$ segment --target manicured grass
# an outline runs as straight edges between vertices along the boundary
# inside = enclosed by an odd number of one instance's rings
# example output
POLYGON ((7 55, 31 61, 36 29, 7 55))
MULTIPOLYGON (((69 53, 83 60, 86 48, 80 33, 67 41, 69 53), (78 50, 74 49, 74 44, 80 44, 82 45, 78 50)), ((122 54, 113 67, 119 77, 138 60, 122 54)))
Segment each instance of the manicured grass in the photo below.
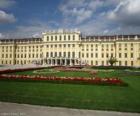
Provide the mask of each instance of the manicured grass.
POLYGON ((28 82, 22 81, 24 82, 12 81, 0 81, 0 101, 1 101, 24 103, 41 105, 54 106, 68 107, 75 108, 89 109, 108 110, 122 111, 135 112, 140 112, 140 75, 136 72, 135 75, 131 75, 131 74, 121 70, 122 71, 115 70, 117 71, 109 72, 104 72, 100 71, 97 76, 104 77, 118 77, 128 83, 128 87, 112 86, 102 86, 90 85, 60 84, 53 84, 45 82, 28 82))

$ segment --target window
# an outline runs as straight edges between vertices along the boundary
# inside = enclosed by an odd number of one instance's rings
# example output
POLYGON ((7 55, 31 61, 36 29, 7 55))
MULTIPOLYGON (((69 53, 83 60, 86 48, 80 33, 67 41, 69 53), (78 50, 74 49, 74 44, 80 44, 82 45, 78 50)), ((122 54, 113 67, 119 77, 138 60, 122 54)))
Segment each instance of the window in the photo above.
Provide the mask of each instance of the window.
POLYGON ((82 57, 84 57, 84 53, 82 53, 82 57))
POLYGON ((50 56, 51 57, 53 57, 53 53, 51 51, 50 56))
POLYGON ((133 58, 133 53, 131 53, 131 58, 133 58))
POLYGON ((102 52, 102 58, 104 58, 104 54, 102 52))
POLYGON ((75 58, 75 52, 72 52, 72 57, 75 58))
POLYGON ((57 57, 57 52, 55 52, 55 56, 53 57, 57 57))
POLYGON ((60 37, 60 42, 62 38, 61 39, 61 34, 60 37))
POLYGON ((49 36, 47 36, 47 41, 49 41, 49 36))
POLYGON ((66 52, 63 53, 64 57, 66 57, 66 52))
POLYGON ((102 65, 104 65, 104 61, 102 61, 102 65))
POLYGON ((91 58, 93 58, 93 53, 91 53, 91 58))
POLYGON ((68 40, 70 40, 70 34, 68 37, 68 40))
POLYGON ((66 36, 64 34, 64 40, 66 40, 66 36))
POLYGON ((93 65, 93 61, 91 61, 91 65, 93 65))
POLYGON ((51 36, 51 41, 53 41, 53 36, 51 36))
POLYGON ((68 52, 68 57, 70 57, 70 52, 68 52))
POLYGON ((125 66, 127 66, 127 61, 125 61, 125 66))
POLYGON ((59 57, 61 57, 61 52, 59 52, 59 57))
POLYGON ((133 47, 133 43, 131 43, 131 47, 133 47))
POLYGON ((55 36, 55 41, 57 41, 57 36, 55 36))
POLYGON ((81 52, 79 52, 79 59, 81 56, 81 52))
POLYGON ((46 54, 46 57, 50 57, 48 55, 48 51, 46 54))
POLYGON ((73 35, 73 40, 75 40, 75 35, 73 35))
POLYGON ((108 59, 109 56, 107 52, 106 56, 108 59))
POLYGON ((127 44, 125 42, 125 47, 127 47, 127 44))
POLYGON ((97 59, 98 55, 98 54, 96 53, 95 55, 97 59))
POLYGON ((121 58, 121 53, 119 53, 119 58, 121 58))
POLYGON ((119 66, 121 66, 121 61, 119 61, 119 66))
POLYGON ((132 62, 134 61, 131 61, 131 65, 132 67, 134 63, 132 62))
POLYGON ((89 56, 87 52, 86 56, 88 59, 89 56))
POLYGON ((127 58, 127 53, 123 54, 125 55, 125 58, 127 58))
POLYGON ((96 61, 96 65, 98 65, 98 61, 96 61))

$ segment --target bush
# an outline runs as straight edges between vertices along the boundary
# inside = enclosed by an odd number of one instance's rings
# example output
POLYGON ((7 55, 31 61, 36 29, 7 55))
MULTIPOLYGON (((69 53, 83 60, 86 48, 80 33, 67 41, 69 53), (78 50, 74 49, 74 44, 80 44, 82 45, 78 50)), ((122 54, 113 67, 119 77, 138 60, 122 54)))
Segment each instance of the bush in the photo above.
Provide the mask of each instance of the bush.
MULTIPOLYGON (((133 70, 137 68, 135 68, 136 67, 124 66, 93 66, 90 68, 97 69, 120 69, 118 70, 124 69, 128 69, 133 70)), ((139 69, 140 69, 140 68, 138 68, 137 69, 139 69)))

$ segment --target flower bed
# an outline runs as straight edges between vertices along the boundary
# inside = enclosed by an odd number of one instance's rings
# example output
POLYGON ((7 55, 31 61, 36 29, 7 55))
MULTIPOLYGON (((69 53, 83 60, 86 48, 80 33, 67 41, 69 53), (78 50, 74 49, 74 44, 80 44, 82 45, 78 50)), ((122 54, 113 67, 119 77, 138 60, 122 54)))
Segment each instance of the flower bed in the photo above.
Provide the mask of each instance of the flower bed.
POLYGON ((76 84, 74 83, 85 84, 89 84, 104 85, 116 85, 123 86, 127 85, 127 84, 123 82, 123 81, 118 78, 101 78, 95 77, 91 78, 75 77, 64 77, 48 76, 43 76, 37 75, 33 76, 25 75, 16 75, 2 74, 1 76, 0 74, 0 79, 13 80, 25 80, 40 81, 45 81, 55 83, 53 82, 58 83, 69 83, 76 84))
POLYGON ((28 71, 33 70, 44 69, 46 67, 41 67, 35 68, 37 67, 33 68, 28 68, 16 69, 10 69, 2 70, 1 69, 0 74, 11 73, 15 72, 28 71))
POLYGON ((74 72, 72 71, 77 72, 85 72, 89 73, 94 76, 97 74, 97 71, 92 71, 82 70, 77 68, 71 67, 73 68, 65 67, 55 67, 54 69, 59 71, 70 72, 74 72))

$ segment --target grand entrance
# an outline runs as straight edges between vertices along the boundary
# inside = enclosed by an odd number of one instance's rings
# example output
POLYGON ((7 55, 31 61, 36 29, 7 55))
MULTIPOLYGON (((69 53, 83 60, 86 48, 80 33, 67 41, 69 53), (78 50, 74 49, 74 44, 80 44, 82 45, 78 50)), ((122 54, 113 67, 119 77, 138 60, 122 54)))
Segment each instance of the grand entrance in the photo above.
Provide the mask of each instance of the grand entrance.
POLYGON ((62 65, 71 65, 69 66, 76 65, 81 65, 79 63, 80 61, 78 59, 74 58, 48 58, 45 60, 45 64, 57 66, 62 65))

